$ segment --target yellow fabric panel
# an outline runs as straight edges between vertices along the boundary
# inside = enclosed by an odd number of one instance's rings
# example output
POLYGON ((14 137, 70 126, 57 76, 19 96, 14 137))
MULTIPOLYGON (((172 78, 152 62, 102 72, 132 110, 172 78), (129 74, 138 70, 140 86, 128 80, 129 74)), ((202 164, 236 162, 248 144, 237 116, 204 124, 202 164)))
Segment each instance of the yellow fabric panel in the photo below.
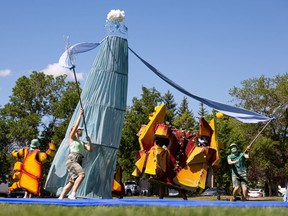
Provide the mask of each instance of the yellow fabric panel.
POLYGON ((49 150, 54 151, 56 150, 56 147, 54 143, 51 142, 47 145, 49 145, 49 150))
POLYGON ((21 176, 21 178, 19 182, 20 183, 20 187, 25 189, 29 191, 31 193, 35 194, 40 195, 40 180, 34 177, 33 177, 25 172, 23 172, 21 176))
POLYGON ((36 160, 37 151, 35 149, 33 152, 28 154, 25 159, 23 163, 23 170, 24 170, 31 175, 37 177, 37 178, 41 178, 42 176, 42 164, 36 160))
POLYGON ((120 165, 116 165, 116 169, 114 174, 114 178, 112 186, 112 190, 114 193, 117 192, 123 192, 123 193, 125 192, 121 190, 124 190, 122 180, 122 169, 120 165))
POLYGON ((197 164, 189 165, 185 167, 178 173, 174 179, 174 182, 182 186, 186 187, 190 189, 198 188, 199 187, 203 189, 205 188, 206 179, 207 173, 208 165, 204 163, 200 164, 197 164))
POLYGON ((8 188, 9 191, 12 191, 16 189, 20 188, 19 182, 17 182, 19 181, 15 182, 9 187, 8 188))
POLYGON ((157 152, 156 151, 157 145, 154 145, 147 154, 147 158, 145 172, 146 174, 155 175, 156 175, 157 164, 157 160, 156 156, 157 152))
POLYGON ((144 169, 147 157, 147 156, 146 152, 145 154, 141 154, 140 157, 141 158, 137 161, 136 161, 135 165, 136 167, 133 173, 131 174, 136 177, 140 176, 143 172, 143 168, 144 169))
POLYGON ((115 191, 121 191, 121 184, 114 179, 113 182, 112 190, 115 191))
POLYGON ((217 133, 217 129, 215 119, 213 119, 215 118, 211 119, 210 123, 209 123, 211 127, 214 131, 214 132, 211 138, 211 142, 210 147, 216 150, 216 159, 212 165, 213 166, 216 168, 219 168, 220 164, 220 157, 219 153, 220 149, 220 146, 218 142, 217 133))
POLYGON ((18 161, 16 162, 15 163, 13 169, 14 172, 21 171, 22 169, 22 162, 18 161))
POLYGON ((214 132, 211 137, 211 140, 210 147, 216 149, 216 150, 218 149, 217 136, 217 130, 215 126, 215 120, 214 118, 210 121, 209 125, 210 123, 210 126, 214 132))
POLYGON ((24 149, 20 149, 18 152, 18 158, 23 158, 25 155, 25 149, 23 148, 24 149))
POLYGON ((166 171, 167 157, 168 151, 162 148, 155 144, 154 144, 152 148, 150 150, 147 155, 147 159, 145 172, 146 174, 155 175, 159 174, 161 173, 157 173, 157 167, 161 169, 160 172, 166 171))
POLYGON ((15 182, 16 181, 20 180, 21 176, 21 172, 20 171, 16 171, 16 173, 15 171, 12 178, 15 182))
POLYGON ((42 163, 45 163, 48 159, 48 157, 46 153, 40 152, 38 154, 39 161, 42 163))
POLYGON ((168 151, 163 149, 158 155, 157 153, 157 162, 159 166, 163 172, 166 172, 167 166, 167 161, 169 154, 169 152, 168 151))
POLYGON ((164 104, 163 103, 159 106, 156 106, 154 110, 156 111, 150 115, 149 119, 150 121, 146 126, 141 134, 138 139, 140 145, 140 149, 149 151, 150 149, 153 145, 154 139, 155 127, 156 123, 162 123, 164 120, 166 113, 166 109, 164 104))
POLYGON ((189 156, 186 161, 187 164, 202 163, 206 161, 206 156, 203 151, 204 151, 203 147, 195 147, 191 154, 189 156))
POLYGON ((13 150, 11 154, 12 154, 13 157, 18 158, 18 151, 14 150, 13 150))

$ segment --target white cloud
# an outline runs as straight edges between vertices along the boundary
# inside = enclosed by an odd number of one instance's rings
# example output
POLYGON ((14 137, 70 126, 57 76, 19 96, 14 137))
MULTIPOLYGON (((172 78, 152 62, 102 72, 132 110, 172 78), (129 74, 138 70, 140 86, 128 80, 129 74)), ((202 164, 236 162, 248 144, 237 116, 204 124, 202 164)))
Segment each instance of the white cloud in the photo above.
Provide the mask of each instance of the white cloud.
MULTIPOLYGON (((47 75, 53 75, 54 77, 62 75, 67 74, 69 79, 73 79, 74 81, 74 76, 73 71, 72 71, 67 68, 65 68, 61 66, 57 63, 53 63, 55 64, 50 64, 44 69, 40 71, 42 71, 47 75)), ((76 73, 77 81, 84 80, 84 73, 76 73)))
POLYGON ((0 77, 6 77, 8 76, 13 72, 9 69, 3 69, 5 70, 0 70, 0 77))

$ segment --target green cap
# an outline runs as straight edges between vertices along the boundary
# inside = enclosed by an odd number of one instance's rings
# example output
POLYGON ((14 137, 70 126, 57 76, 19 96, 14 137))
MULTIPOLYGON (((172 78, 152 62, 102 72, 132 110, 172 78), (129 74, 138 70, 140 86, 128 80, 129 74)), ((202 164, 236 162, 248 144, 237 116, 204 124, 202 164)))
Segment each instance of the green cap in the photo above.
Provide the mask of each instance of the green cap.
POLYGON ((231 149, 233 146, 237 147, 239 146, 235 143, 232 143, 230 146, 231 149))
POLYGON ((37 140, 39 139, 33 139, 31 142, 30 147, 34 149, 35 148, 39 147, 40 145, 39 141, 37 140))

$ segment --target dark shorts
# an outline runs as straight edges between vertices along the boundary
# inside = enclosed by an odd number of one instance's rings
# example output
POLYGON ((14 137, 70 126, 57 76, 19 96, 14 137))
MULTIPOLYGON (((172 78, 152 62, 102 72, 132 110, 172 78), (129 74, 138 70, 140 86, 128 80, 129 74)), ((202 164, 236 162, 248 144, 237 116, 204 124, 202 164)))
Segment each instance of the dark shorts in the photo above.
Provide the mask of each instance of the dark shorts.
POLYGON ((85 174, 85 173, 82 167, 82 163, 83 155, 76 153, 70 153, 66 162, 66 166, 68 170, 68 181, 74 183, 77 178, 80 174, 85 174))

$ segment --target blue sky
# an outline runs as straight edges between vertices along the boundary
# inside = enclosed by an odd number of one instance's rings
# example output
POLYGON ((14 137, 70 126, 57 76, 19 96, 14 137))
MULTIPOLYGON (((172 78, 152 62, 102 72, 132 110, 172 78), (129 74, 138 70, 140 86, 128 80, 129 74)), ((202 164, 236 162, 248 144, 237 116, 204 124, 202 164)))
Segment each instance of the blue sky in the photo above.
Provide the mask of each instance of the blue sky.
MULTIPOLYGON (((104 27, 107 15, 111 9, 117 9, 124 10, 126 15, 125 24, 128 28, 128 45, 142 57, 168 77, 195 95, 232 105, 229 91, 233 86, 241 87, 241 81, 251 78, 257 78, 261 76, 272 77, 283 74, 288 72, 288 1, 284 0, 186 0, 147 0, 143 1, 129 0, 87 0, 83 1, 69 0, 29 1, 17 0, 5 0, 1 2, 0 13, 0 45, 1 49, 0 60, 0 106, 7 104, 16 80, 22 76, 29 76, 32 70, 57 73, 63 72, 57 65, 58 60, 65 49, 65 39, 68 35, 70 44, 82 42, 100 42, 106 35, 104 27)), ((148 88, 154 87, 163 94, 170 90, 175 98, 175 102, 179 104, 185 95, 171 87, 155 75, 130 52, 129 57, 128 104, 131 104, 132 97, 140 97, 142 85, 148 88)), ((97 49, 76 56, 75 62, 79 80, 83 86, 98 50, 97 49)), ((188 98, 189 106, 196 115, 200 102, 188 98)))

